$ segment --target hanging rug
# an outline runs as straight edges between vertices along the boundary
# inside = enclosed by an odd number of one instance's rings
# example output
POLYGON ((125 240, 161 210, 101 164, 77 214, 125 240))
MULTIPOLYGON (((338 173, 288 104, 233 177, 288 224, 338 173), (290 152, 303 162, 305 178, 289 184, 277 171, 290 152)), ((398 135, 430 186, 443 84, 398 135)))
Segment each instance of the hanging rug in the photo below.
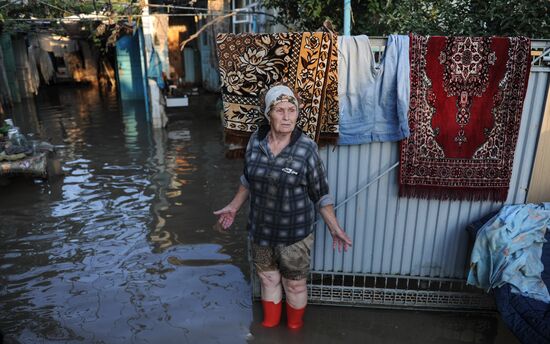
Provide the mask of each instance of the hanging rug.
POLYGON ((530 67, 530 39, 523 37, 426 37, 412 34, 410 45, 411 91, 409 114, 410 137, 400 143, 400 196, 426 198, 461 200, 489 200, 506 201, 530 67))
POLYGON ((260 101, 269 87, 275 84, 286 84, 297 92, 301 101, 300 117, 298 123, 303 132, 320 144, 335 144, 338 137, 338 122, 339 118, 338 97, 337 36, 327 32, 305 32, 301 33, 255 34, 217 34, 217 48, 224 113, 225 142, 236 147, 240 155, 251 134, 264 119, 260 101))

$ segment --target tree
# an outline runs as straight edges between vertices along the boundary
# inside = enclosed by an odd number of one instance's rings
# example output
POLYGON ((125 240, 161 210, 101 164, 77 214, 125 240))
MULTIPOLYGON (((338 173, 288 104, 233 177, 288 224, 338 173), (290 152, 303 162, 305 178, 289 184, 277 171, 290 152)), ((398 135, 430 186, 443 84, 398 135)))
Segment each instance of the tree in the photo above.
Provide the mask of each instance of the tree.
MULTIPOLYGON (((429 35, 474 35, 525 36, 533 38, 550 38, 550 0, 544 0, 381 0, 352 0, 352 34, 367 34, 372 36, 413 32, 429 35)), ((316 30, 325 19, 330 19, 342 32, 343 16, 343 0, 299 0, 295 1, 277 0, 261 0, 264 7, 277 9, 279 14, 278 22, 293 26, 297 30, 316 30)))
POLYGON ((134 15, 142 13, 139 4, 132 0, 128 0, 113 2, 109 0, 96 1, 84 0, 47 0, 6 1, 0 0, 0 32, 15 33, 48 32, 64 35, 74 35, 75 29, 78 34, 78 39, 87 38, 99 48, 102 53, 106 53, 115 44, 118 37, 133 30, 131 21, 134 15), (104 18, 110 18, 110 24, 106 24, 106 19, 101 20, 85 16, 91 14, 100 15, 104 18), (61 19, 71 16, 81 16, 78 22, 73 20, 65 22, 61 19))

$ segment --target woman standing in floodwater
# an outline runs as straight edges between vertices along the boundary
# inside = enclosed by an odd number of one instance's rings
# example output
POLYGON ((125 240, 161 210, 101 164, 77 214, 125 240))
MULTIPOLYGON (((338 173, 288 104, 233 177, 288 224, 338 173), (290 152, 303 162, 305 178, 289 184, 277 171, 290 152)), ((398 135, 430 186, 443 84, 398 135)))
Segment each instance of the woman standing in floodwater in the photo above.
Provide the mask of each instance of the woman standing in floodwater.
POLYGON ((337 221, 333 206, 334 202, 330 195, 325 169, 317 151, 317 145, 296 127, 299 114, 299 106, 298 99, 292 90, 286 86, 278 85, 270 88, 265 96, 265 109, 264 114, 268 123, 260 126, 251 136, 246 150, 244 173, 241 177, 241 184, 233 200, 222 209, 213 213, 219 216, 218 221, 224 229, 230 228, 237 212, 250 196, 250 209, 248 228, 253 241, 252 250, 253 262, 260 278, 262 303, 264 314, 263 327, 273 327, 279 325, 282 309, 282 288, 285 292, 288 328, 297 329, 303 326, 303 316, 307 302, 306 278, 309 272, 315 213, 315 209, 319 210, 333 238, 333 247, 346 250, 352 243, 337 221))

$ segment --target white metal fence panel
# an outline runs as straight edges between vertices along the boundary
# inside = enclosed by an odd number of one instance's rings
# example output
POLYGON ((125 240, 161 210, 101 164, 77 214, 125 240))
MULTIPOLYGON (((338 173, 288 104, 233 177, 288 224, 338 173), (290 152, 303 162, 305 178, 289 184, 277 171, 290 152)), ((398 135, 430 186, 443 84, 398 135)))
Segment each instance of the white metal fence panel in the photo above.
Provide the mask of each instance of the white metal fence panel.
MULTIPOLYGON (((353 248, 346 253, 339 253, 332 250, 332 241, 322 221, 317 225, 315 248, 313 253, 312 266, 315 272, 413 276, 439 278, 464 278, 467 266, 468 238, 465 229, 468 224, 503 206, 501 202, 440 201, 398 197, 398 170, 394 169, 337 210, 338 219, 354 242, 353 248)), ((399 159, 399 143, 373 143, 353 146, 331 146, 321 149, 320 153, 328 172, 329 184, 337 205, 396 163, 399 159)), ((548 86, 549 68, 534 66, 531 72, 523 111, 508 198, 506 204, 525 203, 548 86)))

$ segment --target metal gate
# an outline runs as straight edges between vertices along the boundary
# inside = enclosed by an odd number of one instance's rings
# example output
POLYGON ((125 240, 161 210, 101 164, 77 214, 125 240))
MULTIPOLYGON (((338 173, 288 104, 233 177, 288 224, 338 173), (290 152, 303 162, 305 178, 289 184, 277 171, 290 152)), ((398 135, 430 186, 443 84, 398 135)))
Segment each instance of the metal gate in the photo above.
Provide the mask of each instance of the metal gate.
MULTIPOLYGON (((532 49, 538 52, 534 57, 523 111, 508 198, 505 203, 484 201, 442 201, 398 197, 398 181, 399 144, 390 142, 345 146, 329 146, 319 151, 327 169, 331 192, 336 199, 338 220, 354 242, 353 248, 344 254, 333 250, 331 237, 322 222, 317 224, 314 250, 312 256, 312 270, 308 283, 309 303, 401 308, 494 310, 494 302, 480 290, 465 284, 470 244, 465 227, 492 211, 499 210, 504 204, 525 203, 549 83, 550 69, 543 56, 550 56, 550 40, 532 42, 532 49)), ((383 39, 372 39, 371 43, 378 44, 381 51, 386 44, 383 39)), ((254 294, 259 297, 259 286, 254 276, 254 294)))

